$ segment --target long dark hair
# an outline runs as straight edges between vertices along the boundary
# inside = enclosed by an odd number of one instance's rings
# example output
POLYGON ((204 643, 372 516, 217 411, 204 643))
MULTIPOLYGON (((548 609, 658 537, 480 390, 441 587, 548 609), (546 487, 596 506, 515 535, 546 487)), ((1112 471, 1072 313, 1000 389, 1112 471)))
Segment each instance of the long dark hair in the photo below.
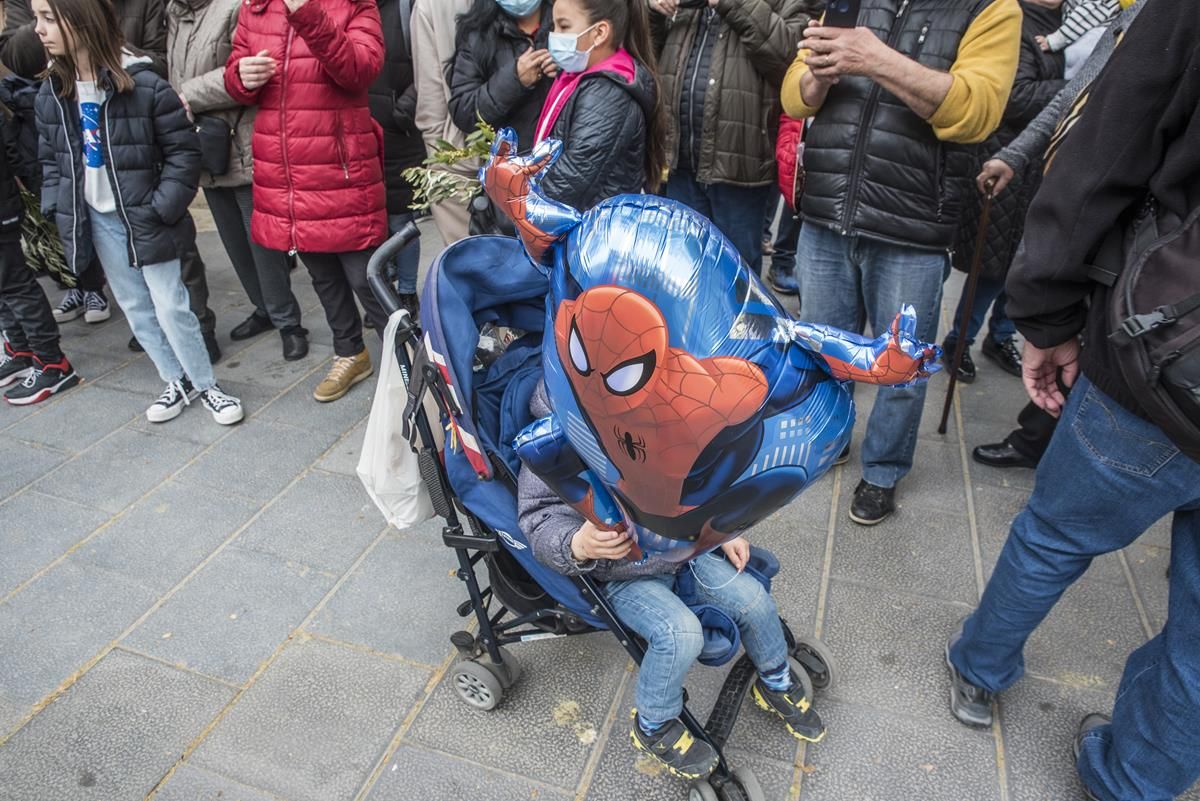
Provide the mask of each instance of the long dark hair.
POLYGON ((93 70, 97 75, 107 69, 117 93, 133 90, 134 80, 122 65, 123 36, 111 0, 47 0, 63 36, 66 53, 53 57, 45 74, 57 78, 60 84, 59 93, 62 98, 74 98, 78 69, 72 50, 82 48, 88 52, 93 70))
POLYGON ((659 86, 656 57, 654 51, 646 0, 577 0, 587 16, 590 24, 607 21, 613 26, 613 40, 626 50, 644 69, 648 70, 655 88, 655 107, 647 119, 646 157, 644 166, 647 191, 653 192, 659 189, 667 163, 667 158, 664 141, 666 122, 664 105, 659 86))

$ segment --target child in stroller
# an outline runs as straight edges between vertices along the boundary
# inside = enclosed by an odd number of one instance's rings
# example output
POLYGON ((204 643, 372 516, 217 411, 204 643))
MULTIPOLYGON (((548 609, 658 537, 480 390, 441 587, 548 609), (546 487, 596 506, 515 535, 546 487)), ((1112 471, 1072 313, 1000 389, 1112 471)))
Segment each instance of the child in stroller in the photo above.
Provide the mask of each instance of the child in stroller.
MULTIPOLYGON (((733 621, 758 674, 750 692, 758 707, 781 718, 788 731, 801 741, 818 742, 825 730, 804 687, 788 662, 788 646, 776 606, 764 584, 745 569, 750 559, 750 545, 743 536, 726 542, 719 550, 680 565, 652 555, 639 563, 627 559, 633 543, 625 533, 600 530, 567 505, 532 470, 522 469, 518 475, 518 509, 520 525, 537 559, 559 573, 570 576, 586 574, 601 583, 601 589, 622 621, 647 642, 639 671, 631 736, 634 747, 662 763, 672 774, 688 779, 707 779, 720 760, 711 743, 693 738, 679 716, 684 706, 683 679, 702 651, 705 636, 700 618, 675 590, 679 585, 688 599, 722 610, 733 621)), ((529 407, 536 419, 550 412, 543 384, 540 380, 529 407)))

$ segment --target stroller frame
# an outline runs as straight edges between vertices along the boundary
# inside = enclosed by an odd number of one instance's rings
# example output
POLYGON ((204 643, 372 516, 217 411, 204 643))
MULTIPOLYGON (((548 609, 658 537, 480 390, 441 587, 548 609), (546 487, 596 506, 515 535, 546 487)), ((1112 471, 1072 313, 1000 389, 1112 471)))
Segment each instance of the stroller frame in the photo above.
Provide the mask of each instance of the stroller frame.
MULTIPOLYGON (((463 659, 456 667, 455 688, 466 702, 483 710, 493 709, 519 678, 519 665, 504 647, 518 643, 602 631, 560 605, 516 614, 504 603, 494 579, 482 589, 474 568, 482 561, 500 571, 493 561, 504 551, 499 535, 457 500, 440 457, 434 433, 423 407, 418 404, 413 419, 419 438, 418 466, 435 511, 443 519, 442 542, 454 550, 459 565, 455 576, 466 585, 468 599, 456 607, 459 617, 475 617, 479 634, 460 629, 449 637, 463 659), (493 615, 490 608, 494 597, 501 605, 493 615)), ((691 736, 711 744, 718 756, 718 766, 707 779, 691 782, 688 801, 762 801, 766 798, 753 774, 746 767, 730 768, 723 749, 734 727, 745 695, 758 672, 747 654, 743 653, 728 673, 707 722, 703 726, 687 706, 687 689, 680 717, 691 736)), ((793 669, 811 699, 815 690, 827 688, 833 681, 833 659, 822 643, 814 638, 797 639, 781 617, 793 669)), ((367 270, 371 290, 390 317, 401 308, 398 295, 383 273, 383 265, 420 236, 415 223, 410 223, 379 247, 370 258, 367 270)), ((589 611, 606 625, 639 667, 645 655, 645 642, 622 622, 595 580, 585 574, 572 579, 592 606, 589 611)), ((397 330, 394 354, 407 387, 414 367, 407 346, 420 341, 421 330, 405 310, 397 330)), ((496 480, 507 481, 515 497, 515 479, 502 461, 489 454, 496 469, 496 480)), ((445 399, 436 390, 431 393, 443 414, 451 414, 445 399)), ((437 375, 427 375, 434 387, 437 375)), ((424 369, 437 373, 431 365, 424 369)))

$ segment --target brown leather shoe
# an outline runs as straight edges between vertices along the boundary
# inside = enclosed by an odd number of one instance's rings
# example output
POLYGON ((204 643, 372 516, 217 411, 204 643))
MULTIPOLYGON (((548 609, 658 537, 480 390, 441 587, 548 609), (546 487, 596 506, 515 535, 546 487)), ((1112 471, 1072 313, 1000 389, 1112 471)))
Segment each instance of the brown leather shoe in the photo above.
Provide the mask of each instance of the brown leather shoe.
POLYGON ((374 373, 368 352, 365 349, 354 357, 334 357, 333 364, 326 376, 318 385, 314 391, 313 398, 319 402, 331 402, 344 396, 353 385, 370 377, 374 373))

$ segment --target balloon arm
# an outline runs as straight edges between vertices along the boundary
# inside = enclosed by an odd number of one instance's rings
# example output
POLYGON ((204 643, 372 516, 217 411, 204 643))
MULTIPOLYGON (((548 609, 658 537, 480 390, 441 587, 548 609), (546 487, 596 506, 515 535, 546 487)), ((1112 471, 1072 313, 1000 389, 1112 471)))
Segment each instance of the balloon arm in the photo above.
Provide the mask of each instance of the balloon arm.
POLYGON ((546 139, 527 155, 517 155, 517 136, 511 128, 505 128, 498 132, 489 159, 480 170, 479 177, 486 193, 498 209, 511 219, 529 255, 535 262, 543 263, 552 245, 564 237, 580 223, 581 215, 576 209, 546 197, 540 189, 540 177, 557 159, 563 150, 560 140, 546 139))
POLYGON ((940 369, 941 349, 936 345, 920 342, 916 336, 917 318, 913 306, 905 305, 895 319, 888 332, 873 339, 830 326, 798 322, 790 323, 793 340, 822 358, 833 376, 840 380, 891 386, 905 386, 923 381, 940 369))

